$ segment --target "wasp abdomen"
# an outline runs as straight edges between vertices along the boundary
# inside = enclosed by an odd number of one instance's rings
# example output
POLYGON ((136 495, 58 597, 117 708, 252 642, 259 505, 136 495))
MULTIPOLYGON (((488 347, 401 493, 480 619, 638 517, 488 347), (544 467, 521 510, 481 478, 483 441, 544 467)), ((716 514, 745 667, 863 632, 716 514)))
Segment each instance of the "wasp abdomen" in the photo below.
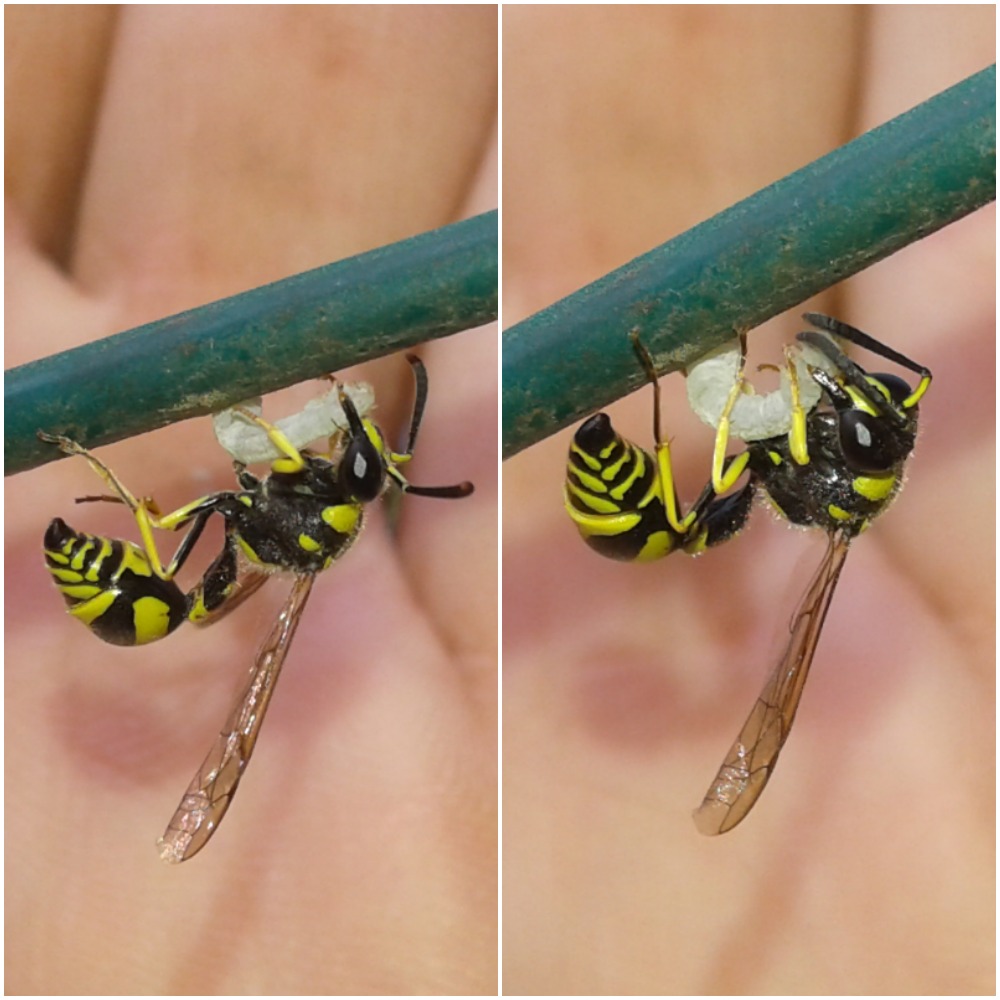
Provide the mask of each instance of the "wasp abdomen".
POLYGON ((606 414, 600 413, 585 422, 577 431, 570 447, 564 493, 566 509, 584 539, 594 550, 607 557, 627 561, 647 561, 666 555, 676 547, 678 536, 670 527, 666 517, 656 461, 650 454, 620 436, 614 429, 606 414))
POLYGON ((155 574, 146 554, 134 543, 76 532, 58 517, 48 525, 44 538, 46 566, 68 606, 68 611, 104 641, 117 645, 141 645, 160 639, 176 629, 187 617, 188 599, 176 584, 155 574))

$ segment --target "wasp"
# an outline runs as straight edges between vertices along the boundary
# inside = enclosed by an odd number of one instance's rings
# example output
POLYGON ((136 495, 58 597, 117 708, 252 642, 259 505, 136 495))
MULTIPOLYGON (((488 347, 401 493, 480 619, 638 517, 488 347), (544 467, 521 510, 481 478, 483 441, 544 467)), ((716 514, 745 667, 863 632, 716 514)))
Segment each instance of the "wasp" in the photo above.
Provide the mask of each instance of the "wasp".
MULTIPOLYGON (((663 518, 668 522, 671 544, 655 546, 657 556, 679 547, 694 553, 732 538, 746 525, 755 496, 761 496, 789 523, 823 530, 829 539, 825 553, 792 618, 787 645, 695 814, 696 827, 709 836, 730 831, 745 817, 761 795, 790 732, 831 601, 853 539, 889 506, 901 487, 903 470, 915 444, 920 403, 931 383, 931 371, 853 327, 821 314, 809 313, 803 316, 814 329, 798 333, 795 345, 786 350, 784 408, 762 398, 760 407, 744 407, 738 430, 747 447, 737 455, 727 455, 730 438, 734 436, 734 418, 746 392, 742 358, 720 409, 710 419, 717 427, 710 481, 688 515, 674 523, 667 515, 668 495, 676 503, 668 450, 656 423, 658 485, 651 485, 641 505, 634 493, 618 496, 604 523, 612 542, 602 553, 632 559, 616 541, 633 531, 650 539, 663 518), (919 375, 915 389, 896 374, 869 373, 845 355, 837 337, 919 375)), ((590 425, 611 427, 606 415, 597 415, 580 428, 571 448, 567 488, 567 510, 570 495, 581 450, 587 454, 595 499, 605 497, 604 482, 615 479, 615 451, 607 446, 589 449, 590 425)), ((647 357, 642 366, 651 382, 657 377, 647 357)), ((590 529, 577 512, 570 511, 582 533, 590 529)), ((627 551, 643 553, 645 547, 632 540, 627 551)), ((630 456, 642 450, 622 443, 630 456)))
POLYGON ((416 381, 416 396, 405 450, 394 453, 376 424, 360 415, 350 395, 339 385, 338 398, 346 426, 334 428, 326 454, 313 454, 251 410, 239 410, 243 419, 261 429, 276 454, 265 477, 257 478, 239 460, 233 463, 239 489, 214 492, 163 515, 151 499, 138 499, 103 461, 68 437, 39 434, 67 454, 83 457, 112 492, 80 501, 107 500, 125 504, 136 518, 142 545, 78 532, 56 517, 44 537, 45 563, 72 614, 105 642, 121 645, 141 645, 161 639, 187 621, 204 625, 217 621, 253 594, 272 574, 283 573, 293 577, 290 593, 257 653, 244 689, 158 842, 161 858, 174 863, 189 859, 206 845, 227 811, 253 751, 269 702, 317 574, 329 568, 354 544, 362 528, 366 506, 380 497, 390 485, 416 496, 452 499, 472 494, 472 483, 433 487, 410 484, 400 469, 412 456, 427 397, 427 372, 418 357, 407 356, 416 381), (225 522, 223 548, 191 591, 183 592, 176 579, 213 515, 225 522), (164 565, 157 550, 153 530, 186 531, 171 561, 164 565))

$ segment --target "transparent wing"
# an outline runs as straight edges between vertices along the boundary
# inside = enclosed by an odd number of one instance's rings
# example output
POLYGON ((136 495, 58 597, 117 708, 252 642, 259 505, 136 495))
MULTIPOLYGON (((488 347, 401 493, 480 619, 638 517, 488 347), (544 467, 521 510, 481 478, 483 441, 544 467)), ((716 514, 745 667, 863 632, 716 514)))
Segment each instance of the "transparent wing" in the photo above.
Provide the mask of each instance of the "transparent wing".
POLYGON ((694 813, 695 824, 701 833, 714 836, 731 830, 747 815, 763 791, 790 731, 828 609, 848 551, 851 537, 842 531, 831 534, 825 555, 795 614, 787 647, 725 758, 701 805, 694 813))
POLYGON ((248 682, 226 723, 190 784, 157 846, 164 861, 178 863, 192 857, 208 842, 227 810, 252 753, 276 682, 313 584, 314 575, 298 575, 278 617, 258 651, 248 682))

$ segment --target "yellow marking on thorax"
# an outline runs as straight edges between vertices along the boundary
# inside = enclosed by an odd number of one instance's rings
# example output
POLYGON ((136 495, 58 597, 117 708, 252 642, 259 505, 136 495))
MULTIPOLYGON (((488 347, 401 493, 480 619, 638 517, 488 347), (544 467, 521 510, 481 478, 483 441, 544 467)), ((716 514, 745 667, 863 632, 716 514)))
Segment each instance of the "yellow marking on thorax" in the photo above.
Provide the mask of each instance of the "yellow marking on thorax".
POLYGON ((886 499, 891 494, 897 483, 897 477, 894 473, 882 476, 858 476, 852 482, 852 486, 855 492, 866 499, 876 502, 886 499))
POLYGON ((323 521, 340 534, 350 534, 356 530, 360 519, 361 513, 359 505, 353 504, 342 504, 324 508, 321 515, 323 521))

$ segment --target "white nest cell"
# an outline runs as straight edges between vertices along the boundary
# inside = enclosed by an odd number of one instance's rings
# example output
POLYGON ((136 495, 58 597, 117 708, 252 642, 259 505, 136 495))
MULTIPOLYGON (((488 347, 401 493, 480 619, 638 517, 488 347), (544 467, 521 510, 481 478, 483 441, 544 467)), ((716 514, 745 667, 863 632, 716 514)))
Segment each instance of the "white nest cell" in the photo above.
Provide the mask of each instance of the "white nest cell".
MULTIPOLYGON (((706 354, 686 370, 686 385, 689 404, 693 412, 710 427, 717 428, 727 401, 744 365, 739 339, 727 343, 706 354)), ((780 387, 768 393, 758 394, 747 380, 730 413, 730 436, 745 441, 759 441, 786 434, 790 431, 792 406, 790 378, 787 363, 780 366, 780 387)), ((821 388, 809 373, 809 366, 833 373, 835 368, 829 358, 808 344, 795 342, 789 350, 789 357, 795 368, 801 406, 808 413, 820 400, 821 388)))
MULTIPOLYGON (((271 462, 283 456, 269 438, 264 428, 248 419, 239 409, 246 410, 258 416, 263 412, 261 398, 257 397, 214 415, 212 419, 215 434, 219 443, 236 461, 246 465, 271 462)), ((296 448, 301 449, 315 441, 326 440, 348 429, 348 421, 339 397, 338 385, 334 385, 327 393, 308 402, 300 412, 270 422, 281 431, 296 448)), ((363 419, 374 409, 374 392, 370 384, 360 382, 340 385, 363 419)))

